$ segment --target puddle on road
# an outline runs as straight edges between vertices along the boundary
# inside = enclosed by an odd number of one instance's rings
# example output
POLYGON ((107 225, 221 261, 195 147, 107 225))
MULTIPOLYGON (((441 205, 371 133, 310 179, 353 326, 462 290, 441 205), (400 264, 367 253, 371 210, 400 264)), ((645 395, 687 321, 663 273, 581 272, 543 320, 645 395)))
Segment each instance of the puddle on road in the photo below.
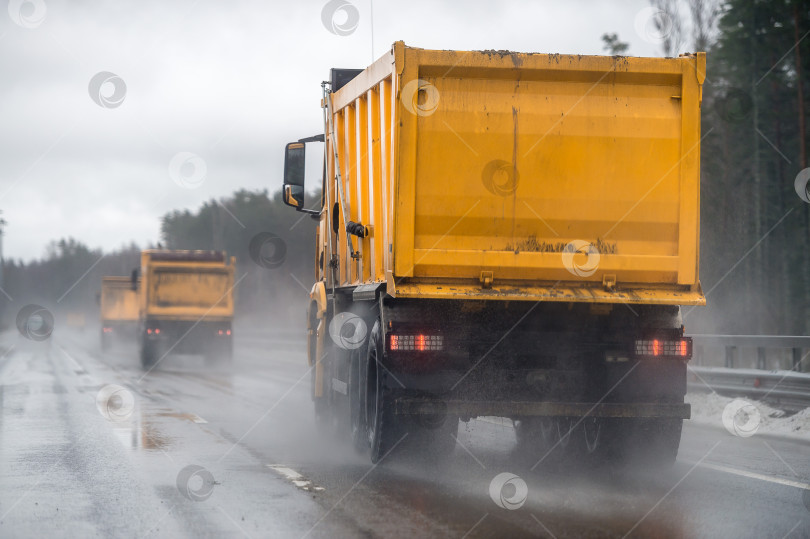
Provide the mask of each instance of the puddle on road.
POLYGON ((157 425, 161 420, 157 418, 175 418, 197 424, 207 424, 206 420, 192 413, 184 413, 165 408, 157 411, 144 414, 137 408, 127 420, 112 423, 114 433, 124 446, 131 449, 137 449, 149 451, 164 451, 171 445, 172 438, 164 434, 157 425))
POLYGON ((170 444, 171 438, 165 435, 151 422, 142 416, 138 410, 126 421, 112 423, 114 435, 126 447, 131 449, 151 451, 164 451, 170 444))
POLYGON ((167 410, 152 414, 158 417, 169 417, 186 420, 194 423, 203 424, 207 423, 206 420, 192 413, 182 413, 167 410))

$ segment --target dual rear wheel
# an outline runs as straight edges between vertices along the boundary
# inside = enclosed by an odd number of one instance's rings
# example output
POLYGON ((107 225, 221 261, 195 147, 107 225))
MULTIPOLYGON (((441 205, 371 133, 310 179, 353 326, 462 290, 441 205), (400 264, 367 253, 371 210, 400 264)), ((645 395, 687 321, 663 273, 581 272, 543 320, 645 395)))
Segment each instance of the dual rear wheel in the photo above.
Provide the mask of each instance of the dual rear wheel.
POLYGON ((350 430, 352 442, 357 451, 369 455, 374 464, 388 458, 389 454, 415 458, 423 462, 440 463, 455 450, 458 418, 447 414, 427 415, 400 415, 395 413, 395 394, 400 385, 392 373, 385 367, 382 331, 378 320, 373 327, 366 345, 353 352, 350 365, 349 402, 350 430))

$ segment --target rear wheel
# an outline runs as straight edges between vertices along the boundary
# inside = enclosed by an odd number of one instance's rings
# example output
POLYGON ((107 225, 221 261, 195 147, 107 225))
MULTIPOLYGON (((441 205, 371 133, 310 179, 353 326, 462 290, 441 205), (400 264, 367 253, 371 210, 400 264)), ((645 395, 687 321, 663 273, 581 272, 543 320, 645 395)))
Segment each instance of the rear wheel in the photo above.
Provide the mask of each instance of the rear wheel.
POLYGON ((383 356, 382 332, 379 321, 376 321, 370 335, 366 362, 367 370, 367 378, 366 382, 367 392, 365 402, 368 425, 366 430, 372 463, 376 463, 386 457, 401 440, 405 435, 402 428, 394 413, 394 407, 393 398, 387 384, 388 376, 381 363, 383 356))
POLYGON ((140 353, 141 364, 144 369, 148 369, 154 366, 157 359, 157 353, 156 346, 152 343, 144 339, 141 344, 140 353))
POLYGON ((368 392, 367 383, 367 368, 363 367, 367 365, 366 351, 354 350, 351 356, 350 363, 349 389, 350 433, 354 449, 361 453, 365 453, 369 448, 367 410, 365 404, 368 392))

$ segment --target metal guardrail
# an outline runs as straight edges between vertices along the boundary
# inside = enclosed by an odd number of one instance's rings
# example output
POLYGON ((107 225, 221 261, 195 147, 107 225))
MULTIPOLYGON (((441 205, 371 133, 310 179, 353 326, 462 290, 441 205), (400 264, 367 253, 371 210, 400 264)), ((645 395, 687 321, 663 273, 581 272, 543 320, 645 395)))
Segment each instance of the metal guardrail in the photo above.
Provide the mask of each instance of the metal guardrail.
POLYGON ((786 411, 797 411, 810 407, 810 374, 791 371, 766 371, 754 369, 739 369, 700 367, 689 367, 687 382, 689 392, 708 392, 713 391, 721 395, 731 397, 743 397, 763 401, 786 411))
POLYGON ((721 348, 725 350, 724 363, 725 368, 734 368, 739 359, 741 349, 748 348, 756 349, 756 359, 755 368, 762 370, 768 370, 768 350, 790 350, 790 369, 798 372, 808 369, 807 360, 810 355, 810 336, 739 335, 692 334, 695 363, 701 364, 704 350, 708 348, 721 348))

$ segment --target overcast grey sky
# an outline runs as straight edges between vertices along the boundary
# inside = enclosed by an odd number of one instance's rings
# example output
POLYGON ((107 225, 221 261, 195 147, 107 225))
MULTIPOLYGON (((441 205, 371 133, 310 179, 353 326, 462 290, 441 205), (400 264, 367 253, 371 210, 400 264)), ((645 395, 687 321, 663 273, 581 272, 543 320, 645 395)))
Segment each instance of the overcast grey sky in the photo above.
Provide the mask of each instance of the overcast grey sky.
POLYGON ((10 0, 8 12, 0 14, 0 207, 6 220, 4 256, 28 260, 41 257, 49 240, 72 236, 92 247, 111 250, 133 240, 142 245, 159 240, 159 216, 175 208, 196 208, 206 199, 223 197, 240 188, 277 190, 280 184, 283 143, 321 131, 320 86, 330 67, 366 67, 397 39, 422 48, 457 49, 509 49, 518 51, 602 54, 601 34, 616 31, 635 56, 660 56, 656 40, 638 29, 648 13, 646 0, 608 1, 445 1, 341 0, 350 6, 336 13, 335 24, 345 28, 350 10, 360 15, 355 30, 343 36, 332 33, 321 20, 326 0, 276 1, 199 1, 10 0), (188 185, 173 180, 171 165, 179 166, 191 153, 200 157, 180 170, 188 185), (89 85, 99 71, 115 75, 102 76, 101 97, 91 98, 89 85), (194 176, 194 163, 205 165, 205 178, 194 176))

